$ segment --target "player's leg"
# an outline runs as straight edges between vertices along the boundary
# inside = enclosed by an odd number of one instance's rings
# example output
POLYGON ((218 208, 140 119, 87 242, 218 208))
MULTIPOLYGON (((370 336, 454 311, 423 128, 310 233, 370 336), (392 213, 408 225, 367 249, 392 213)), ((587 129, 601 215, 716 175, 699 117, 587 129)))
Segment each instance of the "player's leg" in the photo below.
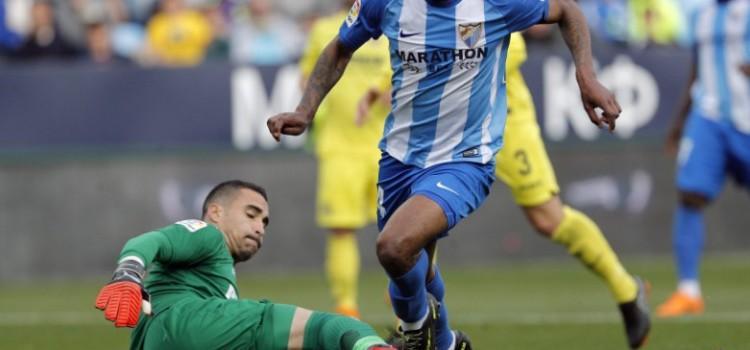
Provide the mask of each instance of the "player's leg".
POLYGON ((635 299, 637 287, 634 278, 627 273, 599 228, 588 216, 563 204, 558 195, 559 190, 554 171, 543 143, 539 129, 533 118, 516 118, 527 122, 508 123, 506 127, 505 145, 498 155, 497 174, 510 188, 516 202, 522 209, 531 225, 541 234, 566 247, 570 254, 605 280, 618 304, 635 299))
MULTIPOLYGON (((432 244, 426 248, 431 266, 428 270, 428 281, 426 286, 427 292, 435 298, 439 304, 438 312, 439 316, 436 321, 436 329, 441 330, 437 335, 436 341, 438 349, 453 349, 472 350, 471 342, 467 335, 460 331, 454 330, 450 330, 448 323, 448 309, 445 300, 445 287, 437 262, 437 244, 432 244)), ((392 333, 390 337, 394 341, 390 344, 400 344, 401 341, 399 333, 392 333)))
POLYGON ((636 302, 639 286, 637 280, 626 271, 600 229, 589 217, 575 209, 563 204, 558 195, 559 190, 554 171, 543 143, 539 129, 534 118, 521 118, 506 125, 504 148, 499 152, 496 171, 498 176, 509 186, 516 202, 522 209, 527 219, 536 231, 567 248, 569 253, 605 281, 619 306, 624 317, 629 343, 639 346, 647 335, 650 327, 647 309, 639 309, 636 302))
POLYGON ((724 181, 727 162, 727 150, 723 134, 719 125, 696 114, 689 117, 678 154, 677 187, 680 194, 673 221, 673 248, 678 277, 678 288, 657 310, 657 316, 670 317, 703 312, 704 307, 699 280, 700 261, 705 232, 704 217, 704 209, 720 191, 724 181))
POLYGON ((662 304, 657 308, 657 315, 661 317, 673 317, 688 314, 698 314, 703 312, 704 306, 699 280, 699 269, 705 234, 704 209, 710 202, 704 194, 680 191, 678 205, 675 211, 673 219, 673 249, 678 278, 677 290, 662 304))
MULTIPOLYGON (((479 206, 487 195, 493 179, 492 172, 492 165, 479 165, 466 163, 437 165, 431 168, 401 171, 393 171, 407 166, 396 164, 386 156, 381 162, 379 223, 381 230, 378 240, 377 252, 379 260, 391 278, 389 289, 392 305, 397 316, 400 320, 407 342, 409 332, 424 329, 425 322, 430 320, 431 303, 428 302, 428 294, 426 290, 426 281, 430 263, 425 248, 479 206)), ((450 341, 450 331, 447 327, 438 327, 438 340, 442 339, 445 334, 450 341)), ((438 323, 447 325, 447 312, 438 323)))
POLYGON ((326 256, 326 273, 332 296, 335 303, 335 312, 344 315, 356 318, 360 317, 357 299, 358 278, 360 269, 360 260, 358 244, 356 232, 350 229, 335 228, 329 230, 327 241, 326 256))
POLYGON ((460 332, 461 339, 457 338, 458 331, 451 330, 448 321, 448 309, 445 298, 445 285, 436 260, 432 261, 431 277, 426 286, 427 291, 439 302, 439 316, 436 323, 436 341, 438 349, 457 349, 470 350, 471 346, 467 336, 460 332))
POLYGON ((263 321, 257 332, 257 341, 254 348, 259 350, 264 349, 274 350, 278 349, 321 350, 375 350, 396 349, 387 346, 384 340, 368 325, 356 319, 336 314, 313 311, 291 305, 268 303, 263 316, 263 321))
POLYGON ((622 303, 634 300, 637 292, 637 285, 635 280, 624 268, 603 234, 599 228, 589 217, 573 208, 563 205, 558 196, 555 196, 548 201, 537 206, 523 207, 523 210, 530 222, 540 233, 567 248, 569 254, 577 259, 605 281, 617 302, 622 303))
POLYGON ((255 331, 262 323, 264 312, 268 304, 249 300, 230 300, 215 298, 208 299, 186 298, 150 318, 148 324, 148 329, 144 330, 143 349, 175 350, 182 349, 186 350, 243 348, 248 349, 254 349, 257 340, 255 331))
POLYGON ((373 181, 367 181, 375 175, 367 173, 373 170, 367 159, 356 159, 349 155, 331 155, 319 158, 319 166, 317 212, 318 225, 328 230, 325 260, 325 269, 337 313, 359 318, 357 295, 358 279, 360 268, 360 258, 356 230, 365 225, 371 217, 370 210, 372 206, 368 201, 375 201, 371 197, 369 187, 373 181))
POLYGON ((377 256, 390 278, 389 293, 393 309, 398 319, 406 340, 411 336, 419 343, 428 344, 433 343, 435 338, 433 321, 436 317, 436 304, 429 302, 426 287, 426 282, 429 264, 428 257, 424 249, 429 243, 437 239, 448 227, 447 221, 442 209, 438 204, 424 196, 418 195, 412 197, 402 204, 390 218, 378 237, 377 246, 377 256))

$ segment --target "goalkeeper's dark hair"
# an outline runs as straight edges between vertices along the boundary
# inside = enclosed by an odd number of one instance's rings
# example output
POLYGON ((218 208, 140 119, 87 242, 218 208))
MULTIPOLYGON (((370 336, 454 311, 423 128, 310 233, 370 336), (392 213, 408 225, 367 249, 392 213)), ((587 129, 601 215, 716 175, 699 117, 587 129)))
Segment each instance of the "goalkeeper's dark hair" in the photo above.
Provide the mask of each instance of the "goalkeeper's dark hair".
POLYGON ((202 217, 206 215, 210 204, 219 200, 235 194, 235 192, 241 189, 248 189, 260 194, 267 202, 268 200, 267 194, 264 188, 256 184, 250 182, 239 180, 229 180, 218 184, 211 190, 204 200, 202 208, 202 217))

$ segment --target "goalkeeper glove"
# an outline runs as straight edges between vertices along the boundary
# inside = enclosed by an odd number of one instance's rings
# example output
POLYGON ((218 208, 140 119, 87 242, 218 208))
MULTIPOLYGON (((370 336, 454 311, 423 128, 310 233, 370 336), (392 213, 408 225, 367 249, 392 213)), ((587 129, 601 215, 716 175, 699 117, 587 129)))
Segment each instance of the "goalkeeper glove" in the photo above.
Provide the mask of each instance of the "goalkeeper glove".
POLYGON ((151 307, 149 301, 150 297, 143 287, 143 280, 145 273, 145 268, 140 262, 133 260, 125 260, 120 263, 114 273, 111 281, 101 289, 96 299, 95 306, 96 308, 104 311, 104 315, 107 320, 114 322, 115 327, 135 327, 138 321, 141 309, 147 314, 151 315, 151 307))

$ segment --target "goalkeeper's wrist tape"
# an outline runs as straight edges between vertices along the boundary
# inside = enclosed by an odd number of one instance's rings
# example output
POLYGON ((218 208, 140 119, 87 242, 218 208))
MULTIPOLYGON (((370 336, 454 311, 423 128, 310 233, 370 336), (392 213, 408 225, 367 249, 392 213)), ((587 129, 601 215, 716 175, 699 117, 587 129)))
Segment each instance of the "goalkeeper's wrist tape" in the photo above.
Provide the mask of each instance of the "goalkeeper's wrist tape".
POLYGON ((143 264, 139 260, 126 258, 121 260, 118 266, 114 272, 112 279, 114 281, 124 281, 124 280, 142 284, 145 274, 145 268, 143 264))

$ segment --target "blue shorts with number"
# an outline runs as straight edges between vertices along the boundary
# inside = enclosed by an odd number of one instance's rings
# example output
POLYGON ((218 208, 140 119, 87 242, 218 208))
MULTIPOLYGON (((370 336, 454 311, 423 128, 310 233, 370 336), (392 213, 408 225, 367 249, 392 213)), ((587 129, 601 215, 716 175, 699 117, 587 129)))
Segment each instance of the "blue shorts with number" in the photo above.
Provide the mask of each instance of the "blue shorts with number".
POLYGON ((710 199, 715 198, 721 190, 726 177, 730 175, 741 185, 750 189, 750 135, 740 132, 730 124, 713 121, 702 116, 695 110, 689 117, 683 139, 681 140, 678 158, 677 185, 680 191, 698 193, 703 195, 710 199))
POLYGON ((384 152, 379 163, 378 196, 378 226, 381 231, 388 220, 401 204, 414 195, 423 195, 438 204, 442 209, 446 217, 449 230, 481 205, 486 198, 495 179, 494 170, 495 166, 494 162, 483 164, 467 162, 456 162, 440 164, 426 168, 422 168, 404 164, 384 152))

